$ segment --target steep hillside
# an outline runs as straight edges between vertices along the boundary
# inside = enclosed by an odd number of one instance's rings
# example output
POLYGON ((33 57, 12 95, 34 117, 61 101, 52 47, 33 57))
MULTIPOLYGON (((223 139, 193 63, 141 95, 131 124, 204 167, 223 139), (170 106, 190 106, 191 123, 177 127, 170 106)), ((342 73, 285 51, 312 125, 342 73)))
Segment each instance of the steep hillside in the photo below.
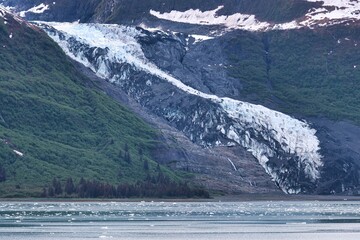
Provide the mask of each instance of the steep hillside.
MULTIPOLYGON (((158 175, 157 165, 150 156, 157 142, 157 133, 150 127, 133 114, 100 91, 75 69, 58 46, 48 38, 46 34, 36 27, 12 16, 5 11, 0 9, 0 134, 0 196, 39 196, 44 186, 48 186, 54 178, 64 181, 70 177, 77 181, 81 178, 112 184, 131 183, 144 180, 148 175, 158 175)), ((173 179, 180 179, 164 168, 163 173, 173 179)))

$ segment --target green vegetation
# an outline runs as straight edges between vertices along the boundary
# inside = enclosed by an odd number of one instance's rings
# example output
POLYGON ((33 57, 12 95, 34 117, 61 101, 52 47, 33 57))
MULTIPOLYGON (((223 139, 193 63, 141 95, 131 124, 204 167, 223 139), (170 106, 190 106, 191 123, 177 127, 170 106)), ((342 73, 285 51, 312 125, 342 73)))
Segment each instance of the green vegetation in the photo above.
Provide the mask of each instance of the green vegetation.
POLYGON ((51 184, 47 188, 43 188, 43 191, 40 197, 47 198, 61 197, 66 198, 136 198, 140 197, 144 198, 172 198, 176 197, 191 198, 197 197, 204 198, 209 198, 209 193, 203 189, 191 187, 186 183, 173 181, 168 177, 164 175, 159 167, 157 174, 152 176, 148 175, 145 180, 139 181, 135 183, 124 183, 116 185, 109 184, 105 184, 95 180, 90 181, 83 178, 81 178, 76 184, 71 177, 67 179, 66 184, 62 185, 61 181, 54 178, 51 184))
MULTIPOLYGON (((21 24, 11 18, 6 25, 0 17, 0 183, 0 197, 11 197, 40 196, 43 188, 49 186, 54 176, 63 183, 70 177, 76 181, 84 178, 110 184, 131 184, 143 180, 157 172, 157 163, 150 157, 150 151, 155 147, 157 135, 152 129, 126 109, 101 92, 90 86, 86 79, 77 72, 60 48, 41 31, 27 27, 25 23, 21 24), (13 38, 8 37, 12 32, 13 38)), ((165 168, 161 167, 163 174, 176 183, 180 178, 175 174, 165 168)))
POLYGON ((360 31, 358 27, 344 26, 336 26, 327 28, 313 30, 305 29, 286 31, 276 31, 265 33, 256 33, 240 32, 229 41, 227 52, 229 60, 233 67, 229 69, 229 74, 245 84, 241 94, 255 103, 276 103, 276 108, 284 112, 301 116, 324 116, 335 120, 342 119, 352 120, 360 125, 360 86, 358 82, 360 78, 360 31))

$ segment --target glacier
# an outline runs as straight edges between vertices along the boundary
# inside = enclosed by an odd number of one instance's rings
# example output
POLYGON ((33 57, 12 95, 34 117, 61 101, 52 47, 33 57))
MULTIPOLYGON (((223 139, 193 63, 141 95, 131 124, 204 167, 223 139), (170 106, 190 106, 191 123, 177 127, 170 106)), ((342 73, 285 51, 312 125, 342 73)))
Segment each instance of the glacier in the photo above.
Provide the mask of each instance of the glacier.
MULTIPOLYGON (((205 133, 211 130, 216 132, 218 137, 211 142, 203 142, 204 146, 230 145, 236 143, 246 148, 258 161, 283 191, 290 194, 301 192, 301 187, 296 184, 289 184, 282 174, 287 174, 288 170, 284 166, 275 171, 269 164, 270 158, 276 158, 286 162, 293 159, 302 169, 309 180, 314 183, 320 178, 320 170, 323 164, 320 149, 320 143, 316 135, 316 131, 309 124, 277 111, 262 106, 202 92, 185 84, 180 80, 159 68, 147 59, 137 38, 145 33, 137 28, 112 24, 90 24, 47 22, 37 22, 36 24, 46 31, 51 38, 56 41, 68 56, 88 67, 101 78, 117 84, 128 81, 131 69, 145 72, 172 85, 184 94, 208 101, 217 107, 213 114, 218 115, 210 117, 207 123, 201 122, 198 127, 202 130, 196 133, 191 133, 189 137, 192 141, 195 137, 202 140, 205 133), (132 68, 124 68, 116 73, 110 67, 112 63, 126 64, 132 68), (83 52, 90 49, 91 56, 83 52), (213 118, 220 119, 217 123, 213 118)), ((187 117, 174 111, 162 115, 168 119, 182 119, 187 117)), ((197 120, 200 110, 196 110, 192 117, 192 123, 197 120)), ((147 79, 145 84, 148 89, 154 87, 151 80, 147 79)))

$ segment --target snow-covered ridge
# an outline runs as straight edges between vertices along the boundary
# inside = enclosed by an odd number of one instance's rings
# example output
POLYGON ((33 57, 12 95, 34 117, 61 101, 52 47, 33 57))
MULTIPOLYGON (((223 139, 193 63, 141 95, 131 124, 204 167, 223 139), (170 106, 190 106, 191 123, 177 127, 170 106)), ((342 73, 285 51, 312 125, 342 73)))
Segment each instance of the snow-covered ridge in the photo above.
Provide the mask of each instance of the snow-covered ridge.
MULTIPOLYGON (((113 74, 109 69, 109 64, 114 62, 130 64, 135 69, 146 72, 168 82, 186 94, 190 94, 200 98, 206 99, 218 105, 221 112, 225 114, 232 122, 217 126, 218 134, 241 145, 249 150, 272 177, 276 180, 278 176, 267 164, 270 158, 275 157, 278 151, 295 157, 304 168, 305 173, 311 181, 315 182, 320 177, 319 169, 322 165, 322 157, 319 153, 319 141, 315 135, 316 131, 306 123, 279 112, 260 106, 228 98, 221 98, 215 95, 204 93, 186 85, 177 79, 157 67, 146 58, 136 37, 143 34, 135 28, 115 25, 69 23, 56 23, 39 23, 48 33, 63 49, 69 56, 89 67, 100 77, 114 82, 127 81, 128 77, 126 72, 113 74), (79 48, 72 45, 74 41, 80 42, 89 49, 93 47, 95 55, 99 50, 107 53, 97 58, 95 63, 90 61, 79 48), (58 31, 49 30, 47 25, 52 27, 58 31)), ((299 192, 299 189, 290 189, 284 185, 283 190, 288 193, 299 192)), ((227 144, 217 140, 217 144, 227 144)))
MULTIPOLYGON (((160 19, 176 22, 201 25, 217 25, 225 27, 227 29, 238 29, 250 31, 261 31, 280 30, 295 29, 305 27, 325 26, 337 24, 346 21, 353 21, 360 20, 360 0, 323 0, 323 7, 311 9, 303 18, 280 24, 276 24, 260 21, 253 15, 237 13, 230 15, 219 15, 217 12, 225 6, 220 6, 213 10, 203 12, 198 9, 192 9, 182 12, 174 10, 170 12, 161 13, 154 10, 150 10, 150 14, 160 19)), ((309 2, 319 2, 319 0, 306 0, 309 2)))
POLYGON ((256 19, 254 15, 250 15, 238 13, 231 15, 227 16, 221 15, 217 15, 217 12, 225 6, 220 6, 213 10, 203 12, 198 9, 190 9, 184 12, 174 10, 168 13, 161 13, 150 9, 150 14, 160 19, 183 23, 195 24, 200 25, 222 25, 228 28, 233 29, 242 29, 252 31, 256 31, 265 29, 269 27, 269 23, 261 22, 256 19))
MULTIPOLYGON (((323 6, 333 6, 339 9, 342 8, 352 8, 359 9, 359 0, 321 0, 322 3, 323 1, 323 6)), ((319 0, 305 0, 308 2, 319 2, 319 0)))
MULTIPOLYGON (((205 41, 210 40, 215 38, 216 37, 206 35, 194 34, 189 34, 186 40, 188 43, 190 39, 193 38, 194 42, 193 42, 194 44, 205 41)), ((179 32, 168 31, 170 30, 164 30, 160 27, 155 28, 151 27, 149 27, 143 23, 139 25, 139 27, 145 30, 153 33, 160 32, 164 34, 167 34, 172 33, 170 34, 175 35, 179 32)))
MULTIPOLYGON (((323 8, 317 9, 312 9, 306 16, 306 20, 302 22, 303 25, 310 26, 314 25, 317 23, 322 26, 330 25, 340 23, 347 20, 351 20, 353 21, 360 20, 360 0, 322 0, 323 4, 323 8), (329 7, 331 8, 324 8, 329 7)), ((306 0, 309 2, 317 2, 317 0, 306 0)))

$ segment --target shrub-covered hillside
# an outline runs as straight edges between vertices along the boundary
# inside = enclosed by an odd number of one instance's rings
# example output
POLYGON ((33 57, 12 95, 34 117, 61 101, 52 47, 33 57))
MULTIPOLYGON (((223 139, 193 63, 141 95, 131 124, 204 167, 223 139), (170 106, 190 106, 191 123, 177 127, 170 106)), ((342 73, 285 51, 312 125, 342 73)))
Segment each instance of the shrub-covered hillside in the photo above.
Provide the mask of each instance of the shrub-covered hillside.
POLYGON ((326 28, 303 29, 288 31, 274 31, 261 33, 241 32, 234 34, 225 44, 225 51, 231 66, 228 71, 229 75, 243 83, 242 96, 260 104, 266 103, 284 112, 300 116, 322 116, 337 120, 348 119, 360 124, 360 113, 359 109, 360 99, 360 86, 358 82, 360 78, 360 37, 359 27, 340 25, 326 28))
MULTIPOLYGON (((151 159, 149 152, 155 144, 156 133, 147 125, 122 106, 115 102, 103 93, 86 85, 86 79, 79 74, 67 59, 62 50, 41 31, 26 23, 13 19, 8 15, 0 19, 0 184, 0 196, 36 196, 56 178, 63 182, 70 177, 76 181, 83 177, 89 180, 95 179, 100 182, 112 184, 131 183, 156 175, 159 170, 157 164, 151 159)), ((161 170, 172 179, 178 178, 166 170, 161 170)))

